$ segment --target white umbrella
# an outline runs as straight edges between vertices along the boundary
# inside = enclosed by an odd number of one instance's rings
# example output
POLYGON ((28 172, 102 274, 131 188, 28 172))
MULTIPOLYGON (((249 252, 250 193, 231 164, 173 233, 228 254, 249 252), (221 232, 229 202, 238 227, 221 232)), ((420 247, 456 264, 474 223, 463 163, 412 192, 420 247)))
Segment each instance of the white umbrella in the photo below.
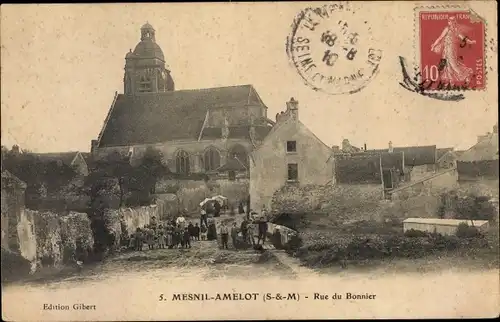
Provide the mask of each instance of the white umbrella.
POLYGON ((205 198, 199 205, 202 207, 208 202, 213 201, 211 198, 205 198))
POLYGON ((224 203, 225 200, 227 200, 227 198, 221 195, 218 195, 213 197, 210 199, 218 201, 220 203, 224 203))

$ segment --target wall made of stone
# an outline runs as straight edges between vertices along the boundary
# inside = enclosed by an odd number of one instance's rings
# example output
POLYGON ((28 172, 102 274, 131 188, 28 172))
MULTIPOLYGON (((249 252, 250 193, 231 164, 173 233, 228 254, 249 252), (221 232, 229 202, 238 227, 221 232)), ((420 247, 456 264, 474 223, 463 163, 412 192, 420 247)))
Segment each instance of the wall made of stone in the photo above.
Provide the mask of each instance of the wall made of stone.
POLYGON ((249 183, 248 179, 240 179, 233 181, 225 179, 219 179, 206 182, 202 180, 164 180, 158 184, 156 190, 162 192, 176 193, 180 210, 185 210, 189 212, 199 211, 199 203, 205 199, 218 195, 222 195, 228 198, 228 203, 236 205, 241 201, 247 199, 249 192, 249 183))
POLYGON ((299 213, 322 213, 326 216, 330 216, 336 220, 341 221, 361 220, 376 217, 378 216, 378 209, 383 197, 383 190, 381 185, 370 185, 345 185, 327 186, 311 185, 303 187, 288 185, 277 191, 273 196, 271 206, 271 212, 274 214, 286 213, 290 214, 299 213))
POLYGON ((488 196, 494 198, 499 198, 499 179, 493 180, 484 180, 460 181, 458 191, 462 194, 466 195, 467 194, 473 194, 479 196, 488 196))

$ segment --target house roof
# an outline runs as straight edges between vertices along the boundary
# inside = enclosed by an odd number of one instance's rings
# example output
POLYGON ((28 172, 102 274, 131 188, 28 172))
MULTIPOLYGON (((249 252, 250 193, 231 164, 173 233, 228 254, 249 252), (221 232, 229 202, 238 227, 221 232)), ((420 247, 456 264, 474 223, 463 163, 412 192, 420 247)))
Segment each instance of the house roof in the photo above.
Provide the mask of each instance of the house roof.
POLYGON ((11 173, 7 170, 3 170, 1 174, 2 182, 2 187, 4 183, 12 182, 14 183, 23 189, 27 187, 26 183, 11 173))
MULTIPOLYGON (((109 118, 104 126, 103 132, 98 147, 157 143, 171 140, 188 139, 197 140, 204 123, 207 109, 219 107, 243 107, 251 105, 265 106, 252 85, 235 86, 192 90, 185 90, 157 93, 149 93, 131 96, 118 94, 115 103, 111 108, 109 118)), ((207 135, 218 135, 215 130, 209 130, 207 135)), ((242 129, 235 129, 234 135, 241 135, 242 129)))
POLYGON ((472 161, 498 160, 498 133, 491 133, 485 137, 479 142, 467 150, 462 153, 459 157, 459 161, 471 162, 472 161))
MULTIPOLYGON (((416 166, 436 163, 436 145, 430 146, 420 146, 398 147, 394 147, 392 152, 404 152, 404 158, 405 166, 416 166)), ((373 150, 366 150, 369 152, 388 152, 388 149, 375 149, 373 150)))
POLYGON ((436 160, 440 160, 445 154, 454 150, 454 148, 437 148, 436 151, 436 160))
POLYGON ((78 151, 72 151, 74 152, 69 152, 47 153, 34 153, 32 154, 38 157, 40 161, 45 162, 58 161, 62 161, 65 165, 70 166, 74 159, 75 159, 79 152, 78 151))

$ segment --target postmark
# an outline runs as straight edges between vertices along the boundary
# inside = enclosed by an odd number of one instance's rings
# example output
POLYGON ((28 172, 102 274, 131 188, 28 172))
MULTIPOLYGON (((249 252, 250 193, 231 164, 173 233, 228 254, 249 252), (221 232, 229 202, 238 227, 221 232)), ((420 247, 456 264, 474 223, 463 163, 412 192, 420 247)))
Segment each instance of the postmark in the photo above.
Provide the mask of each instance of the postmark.
POLYGON ((449 7, 428 8, 424 7, 415 9, 418 26, 416 29, 418 45, 417 54, 418 73, 420 77, 420 86, 423 90, 432 91, 455 91, 482 90, 486 88, 485 47, 485 21, 472 11, 465 8, 449 7))
POLYGON ((291 64, 303 81, 314 90, 334 95, 341 94, 350 94, 358 92, 367 86, 377 74, 382 57, 382 51, 377 46, 377 42, 374 38, 369 22, 356 16, 355 11, 348 3, 336 3, 313 8, 306 8, 297 15, 292 25, 292 30, 286 41, 286 51, 291 64))

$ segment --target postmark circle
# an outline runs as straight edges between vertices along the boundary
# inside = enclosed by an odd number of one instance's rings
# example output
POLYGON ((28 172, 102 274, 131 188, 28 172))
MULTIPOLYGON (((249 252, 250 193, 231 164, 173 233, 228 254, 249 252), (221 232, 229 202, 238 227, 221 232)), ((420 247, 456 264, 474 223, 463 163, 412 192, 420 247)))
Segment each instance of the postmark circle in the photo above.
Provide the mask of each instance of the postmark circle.
POLYGON ((307 8, 299 13, 293 21, 291 34, 287 37, 286 50, 290 62, 306 84, 315 90, 334 95, 341 94, 351 94, 359 91, 366 87, 377 74, 382 57, 382 51, 376 47, 377 43, 372 34, 370 25, 367 20, 357 18, 353 9, 346 4, 329 4, 320 7, 312 8, 307 8))

